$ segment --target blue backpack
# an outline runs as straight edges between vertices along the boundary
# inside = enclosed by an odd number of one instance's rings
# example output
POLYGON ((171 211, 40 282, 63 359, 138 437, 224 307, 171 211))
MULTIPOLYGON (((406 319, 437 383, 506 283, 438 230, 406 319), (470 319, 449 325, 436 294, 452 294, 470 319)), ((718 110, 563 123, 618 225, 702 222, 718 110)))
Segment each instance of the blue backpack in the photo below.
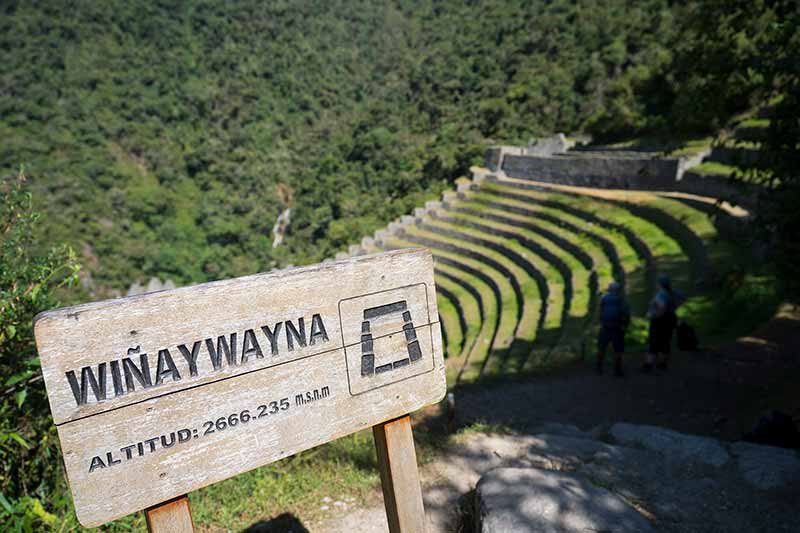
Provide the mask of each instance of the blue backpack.
POLYGON ((623 298, 616 294, 608 293, 601 298, 601 322, 603 326, 615 328, 616 327, 622 327, 626 326, 629 320, 629 314, 623 298))

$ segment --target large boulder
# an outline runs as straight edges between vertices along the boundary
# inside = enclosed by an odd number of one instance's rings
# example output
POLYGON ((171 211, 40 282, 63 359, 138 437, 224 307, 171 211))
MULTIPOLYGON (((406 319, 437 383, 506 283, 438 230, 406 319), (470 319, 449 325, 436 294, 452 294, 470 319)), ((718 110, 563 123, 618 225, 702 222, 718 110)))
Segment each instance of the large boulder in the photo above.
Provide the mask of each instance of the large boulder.
POLYGON ((742 476, 750 485, 762 490, 781 488, 791 483, 800 483, 800 459, 795 451, 787 449, 744 442, 738 442, 731 445, 731 450, 736 459, 739 470, 742 476))
POLYGON ((586 479, 576 474, 532 468, 498 468, 484 475, 476 486, 476 505, 480 531, 484 533, 517 532, 531 532, 612 531, 617 533, 653 531, 652 525, 640 513, 621 498, 604 488, 593 485, 586 479))
POLYGON ((730 456, 724 447, 715 439, 680 433, 675 431, 655 426, 629 424, 625 423, 617 423, 612 426, 609 433, 616 441, 628 445, 633 445, 664 454, 668 458, 692 461, 718 467, 722 466, 729 460, 730 456))
POLYGON ((533 442, 529 450, 529 456, 536 464, 571 465, 591 461, 597 458, 607 459, 609 457, 619 456, 623 450, 619 447, 607 444, 603 442, 583 437, 577 437, 558 435, 538 434, 533 437, 533 442))

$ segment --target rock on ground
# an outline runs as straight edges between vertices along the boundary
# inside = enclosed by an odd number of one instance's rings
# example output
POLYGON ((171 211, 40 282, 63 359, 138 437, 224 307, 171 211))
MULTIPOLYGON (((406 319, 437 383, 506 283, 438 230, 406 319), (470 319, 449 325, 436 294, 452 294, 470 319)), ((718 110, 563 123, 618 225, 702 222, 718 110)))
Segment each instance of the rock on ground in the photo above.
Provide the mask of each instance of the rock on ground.
MULTIPOLYGON (((702 532, 797 531, 796 494, 800 493, 800 459, 795 451, 747 443, 730 443, 653 427, 618 424, 585 432, 574 426, 559 424, 540 424, 534 434, 512 435, 474 433, 462 435, 436 460, 422 468, 423 490, 428 533, 463 531, 473 528, 469 517, 482 518, 483 531, 646 531, 652 528, 671 533, 702 532), (604 442, 606 436, 615 442, 604 442)), ((387 531, 383 505, 331 520, 312 531, 387 531)))
POLYGON ((603 488, 594 485, 586 479, 575 474, 534 468, 500 468, 492 471, 482 477, 476 488, 476 501, 481 533, 520 532, 611 531, 620 533, 652 531, 652 527, 646 519, 618 496, 603 488))
POLYGON ((612 426, 609 433, 615 440, 628 445, 635 445, 679 459, 689 460, 718 467, 724 465, 731 458, 719 441, 711 438, 684 434, 669 429, 653 426, 618 423, 612 426))
POLYGON ((751 485, 762 490, 781 488, 791 482, 800 480, 800 460, 797 453, 792 450, 744 442, 738 442, 731 445, 731 450, 736 459, 742 477, 751 485))

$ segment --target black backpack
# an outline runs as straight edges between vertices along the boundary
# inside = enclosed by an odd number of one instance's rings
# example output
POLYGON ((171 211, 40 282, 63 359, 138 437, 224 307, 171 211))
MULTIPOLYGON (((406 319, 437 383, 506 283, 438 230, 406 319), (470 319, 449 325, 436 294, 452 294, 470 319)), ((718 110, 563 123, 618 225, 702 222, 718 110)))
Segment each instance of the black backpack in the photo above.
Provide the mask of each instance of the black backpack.
POLYGON ((679 349, 683 351, 694 351, 699 349, 699 341, 695 329, 683 320, 677 325, 677 344, 679 349))

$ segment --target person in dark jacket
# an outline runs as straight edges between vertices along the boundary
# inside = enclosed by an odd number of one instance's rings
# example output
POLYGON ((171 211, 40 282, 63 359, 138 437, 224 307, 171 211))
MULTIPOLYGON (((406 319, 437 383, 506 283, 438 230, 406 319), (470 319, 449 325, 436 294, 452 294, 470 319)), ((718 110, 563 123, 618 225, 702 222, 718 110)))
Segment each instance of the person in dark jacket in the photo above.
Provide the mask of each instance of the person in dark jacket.
POLYGON ((658 280, 659 289, 650 304, 647 315, 650 321, 648 336, 649 349, 643 369, 646 372, 650 372, 656 363, 661 370, 666 370, 671 352, 671 346, 673 333, 677 324, 676 310, 684 298, 680 292, 673 290, 670 278, 662 275, 658 280))
POLYGON ((630 322, 630 316, 629 305, 621 293, 620 283, 612 282, 600 302, 600 318, 601 326, 598 336, 598 348, 596 368, 598 374, 602 374, 605 355, 608 344, 612 344, 615 354, 615 376, 624 376, 622 365, 622 356, 624 352, 624 340, 625 332, 630 322))

